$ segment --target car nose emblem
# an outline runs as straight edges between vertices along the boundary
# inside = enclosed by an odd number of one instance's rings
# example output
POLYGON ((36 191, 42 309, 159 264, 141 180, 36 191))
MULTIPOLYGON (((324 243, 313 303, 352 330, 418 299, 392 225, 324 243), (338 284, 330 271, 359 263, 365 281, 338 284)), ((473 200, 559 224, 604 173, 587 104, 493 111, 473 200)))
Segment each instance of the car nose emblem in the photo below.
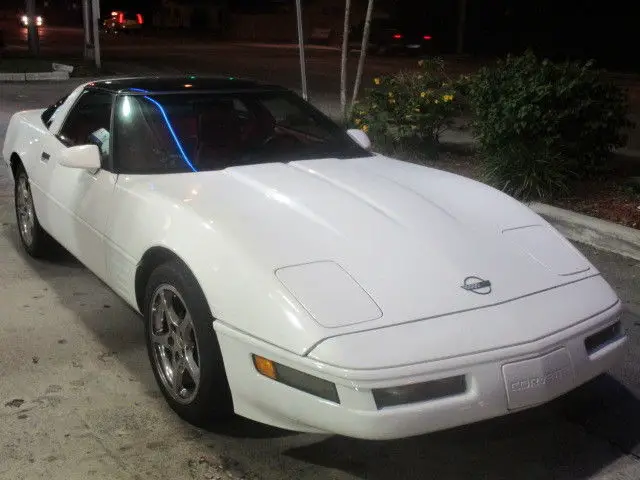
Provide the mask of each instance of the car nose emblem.
POLYGON ((466 277, 461 287, 466 290, 477 294, 486 295, 492 292, 492 286, 490 281, 474 276, 466 277))

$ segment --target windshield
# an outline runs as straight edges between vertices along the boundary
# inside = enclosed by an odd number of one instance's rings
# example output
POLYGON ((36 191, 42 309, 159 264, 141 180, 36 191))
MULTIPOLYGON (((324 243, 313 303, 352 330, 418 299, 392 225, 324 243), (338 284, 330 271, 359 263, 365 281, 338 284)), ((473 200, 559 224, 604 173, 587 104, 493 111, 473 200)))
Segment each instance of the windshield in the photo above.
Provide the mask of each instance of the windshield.
POLYGON ((336 124, 291 92, 261 92, 210 93, 127 94, 119 97, 115 107, 114 132, 114 159, 116 170, 125 173, 169 173, 218 170, 228 167, 261 163, 323 158, 349 158, 370 156, 370 153, 360 147, 336 124))

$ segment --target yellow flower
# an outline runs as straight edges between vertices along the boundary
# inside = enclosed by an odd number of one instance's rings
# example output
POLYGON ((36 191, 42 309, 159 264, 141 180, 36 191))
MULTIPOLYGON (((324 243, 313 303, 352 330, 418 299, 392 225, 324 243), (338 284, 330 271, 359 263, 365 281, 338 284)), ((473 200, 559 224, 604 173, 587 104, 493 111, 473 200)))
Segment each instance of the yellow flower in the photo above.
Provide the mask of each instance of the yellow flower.
POLYGON ((370 128, 366 125, 362 125, 361 130, 365 133, 367 133, 369 129, 370 128))
POLYGON ((388 95, 391 99, 394 95, 393 92, 389 91, 391 92, 388 92, 388 95))
POLYGON ((381 81, 380 78, 376 77, 375 79, 374 77, 374 81, 375 85, 380 85, 381 81))
POLYGON ((446 102, 449 102, 453 100, 454 98, 454 96, 449 94, 443 96, 443 100, 446 102))
POLYGON ((396 102, 394 98, 390 98, 389 101, 390 104, 395 104, 396 102))
POLYGON ((425 93, 424 91, 420 93, 420 97, 423 98, 427 97, 426 96, 426 91, 425 93))
POLYGON ((355 120, 355 124, 358 125, 361 123, 361 119, 357 118, 355 120))

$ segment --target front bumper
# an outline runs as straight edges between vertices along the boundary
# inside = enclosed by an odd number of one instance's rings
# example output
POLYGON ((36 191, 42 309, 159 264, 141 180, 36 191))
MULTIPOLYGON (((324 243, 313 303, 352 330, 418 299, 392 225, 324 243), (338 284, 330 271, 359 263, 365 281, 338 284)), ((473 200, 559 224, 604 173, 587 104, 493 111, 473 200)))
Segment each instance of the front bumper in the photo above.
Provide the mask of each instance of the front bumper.
POLYGON ((371 370, 345 369, 283 351, 240 332, 219 321, 214 324, 222 350, 236 413, 256 421, 295 431, 336 434, 363 439, 391 439, 408 437, 450 428, 499 416, 545 403, 575 388, 609 369, 624 354, 627 337, 621 329, 605 337, 592 337, 618 322, 622 308, 619 302, 605 310, 565 329, 529 343, 491 351, 398 367, 371 370), (251 361, 251 354, 260 355, 287 366, 335 383, 340 401, 339 405, 274 381, 257 373, 251 361), (417 384, 464 376, 465 390, 437 398, 381 408, 374 395, 374 390, 417 384))

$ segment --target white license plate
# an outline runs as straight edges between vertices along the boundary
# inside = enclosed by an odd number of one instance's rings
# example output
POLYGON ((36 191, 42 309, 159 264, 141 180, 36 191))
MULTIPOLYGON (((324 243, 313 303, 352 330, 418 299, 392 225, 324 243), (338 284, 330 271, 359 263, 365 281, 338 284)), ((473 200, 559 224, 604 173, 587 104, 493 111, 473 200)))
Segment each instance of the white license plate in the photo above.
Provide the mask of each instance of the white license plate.
POLYGON ((415 49, 420 48, 420 45, 416 44, 409 44, 408 46, 407 44, 407 48, 415 49))
POLYGON ((571 390, 575 384, 573 367, 566 348, 561 348, 543 356, 504 365, 502 367, 507 395, 509 409, 516 409, 529 407, 549 401, 571 390))

